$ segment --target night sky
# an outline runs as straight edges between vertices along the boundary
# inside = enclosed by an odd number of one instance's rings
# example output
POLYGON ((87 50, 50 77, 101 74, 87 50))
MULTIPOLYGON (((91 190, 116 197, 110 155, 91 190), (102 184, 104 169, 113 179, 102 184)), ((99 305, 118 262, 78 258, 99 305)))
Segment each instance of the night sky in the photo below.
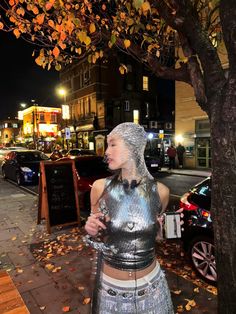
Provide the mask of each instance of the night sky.
POLYGON ((0 85, 0 120, 6 119, 8 116, 12 118, 16 116, 18 111, 20 108, 19 104, 23 102, 29 104, 32 98, 40 105, 47 106, 58 106, 61 102, 60 98, 56 95, 56 89, 59 83, 59 72, 51 70, 50 71, 44 70, 36 64, 32 55, 33 49, 34 47, 21 39, 15 39, 13 34, 6 34, 0 31, 0 78, 1 76, 0 85))

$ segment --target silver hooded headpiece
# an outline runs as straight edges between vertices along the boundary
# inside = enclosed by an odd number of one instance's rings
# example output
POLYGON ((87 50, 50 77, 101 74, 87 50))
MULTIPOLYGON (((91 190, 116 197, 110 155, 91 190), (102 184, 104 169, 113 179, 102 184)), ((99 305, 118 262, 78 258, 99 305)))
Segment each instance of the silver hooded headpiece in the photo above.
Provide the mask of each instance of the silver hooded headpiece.
POLYGON ((130 151, 132 159, 135 161, 137 169, 138 174, 142 177, 153 178, 152 176, 147 169, 144 158, 144 152, 147 142, 147 134, 144 129, 141 125, 130 122, 126 122, 118 125, 109 133, 108 137, 111 136, 117 135, 122 138, 130 151))

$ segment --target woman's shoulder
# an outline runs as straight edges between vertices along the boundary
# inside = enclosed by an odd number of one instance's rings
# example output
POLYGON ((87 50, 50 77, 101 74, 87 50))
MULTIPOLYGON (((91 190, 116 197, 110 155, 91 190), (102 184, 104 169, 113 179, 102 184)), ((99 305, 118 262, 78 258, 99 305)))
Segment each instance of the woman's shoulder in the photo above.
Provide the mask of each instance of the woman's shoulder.
POLYGON ((113 176, 109 176, 109 177, 99 179, 95 181, 94 182, 92 186, 92 188, 98 190, 102 190, 100 189, 104 190, 104 188, 108 185, 111 180, 112 180, 113 176))

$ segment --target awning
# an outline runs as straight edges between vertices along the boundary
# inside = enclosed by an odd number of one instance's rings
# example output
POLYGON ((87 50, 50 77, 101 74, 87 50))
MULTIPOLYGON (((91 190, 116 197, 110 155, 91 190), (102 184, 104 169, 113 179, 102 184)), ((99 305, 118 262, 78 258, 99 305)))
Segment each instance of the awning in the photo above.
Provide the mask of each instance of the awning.
POLYGON ((93 124, 89 124, 85 125, 76 127, 76 131, 85 131, 94 130, 94 128, 93 124))

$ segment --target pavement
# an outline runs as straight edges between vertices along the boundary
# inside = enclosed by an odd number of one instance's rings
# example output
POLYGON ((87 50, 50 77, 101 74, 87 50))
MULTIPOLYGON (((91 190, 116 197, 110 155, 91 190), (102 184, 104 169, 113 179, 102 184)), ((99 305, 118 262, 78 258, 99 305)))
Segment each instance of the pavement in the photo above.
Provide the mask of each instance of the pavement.
MULTIPOLYGON (((7 270, 15 284, 31 314, 58 314, 67 312, 77 314, 89 314, 93 275, 92 271, 94 260, 92 250, 84 245, 82 240, 83 230, 75 227, 53 228, 51 234, 46 233, 46 225, 44 221, 37 225, 38 205, 37 197, 0 178, 0 269, 7 270)), ((188 280, 168 269, 164 269, 171 292, 175 313, 208 314, 217 313, 217 296, 193 281, 188 280)), ((180 174, 188 171, 185 169, 171 171, 180 174)), ((203 174, 195 171, 195 176, 203 174)), ((206 171, 204 176, 209 176, 206 171)), ((5 312, 0 309, 0 314, 5 312)))

